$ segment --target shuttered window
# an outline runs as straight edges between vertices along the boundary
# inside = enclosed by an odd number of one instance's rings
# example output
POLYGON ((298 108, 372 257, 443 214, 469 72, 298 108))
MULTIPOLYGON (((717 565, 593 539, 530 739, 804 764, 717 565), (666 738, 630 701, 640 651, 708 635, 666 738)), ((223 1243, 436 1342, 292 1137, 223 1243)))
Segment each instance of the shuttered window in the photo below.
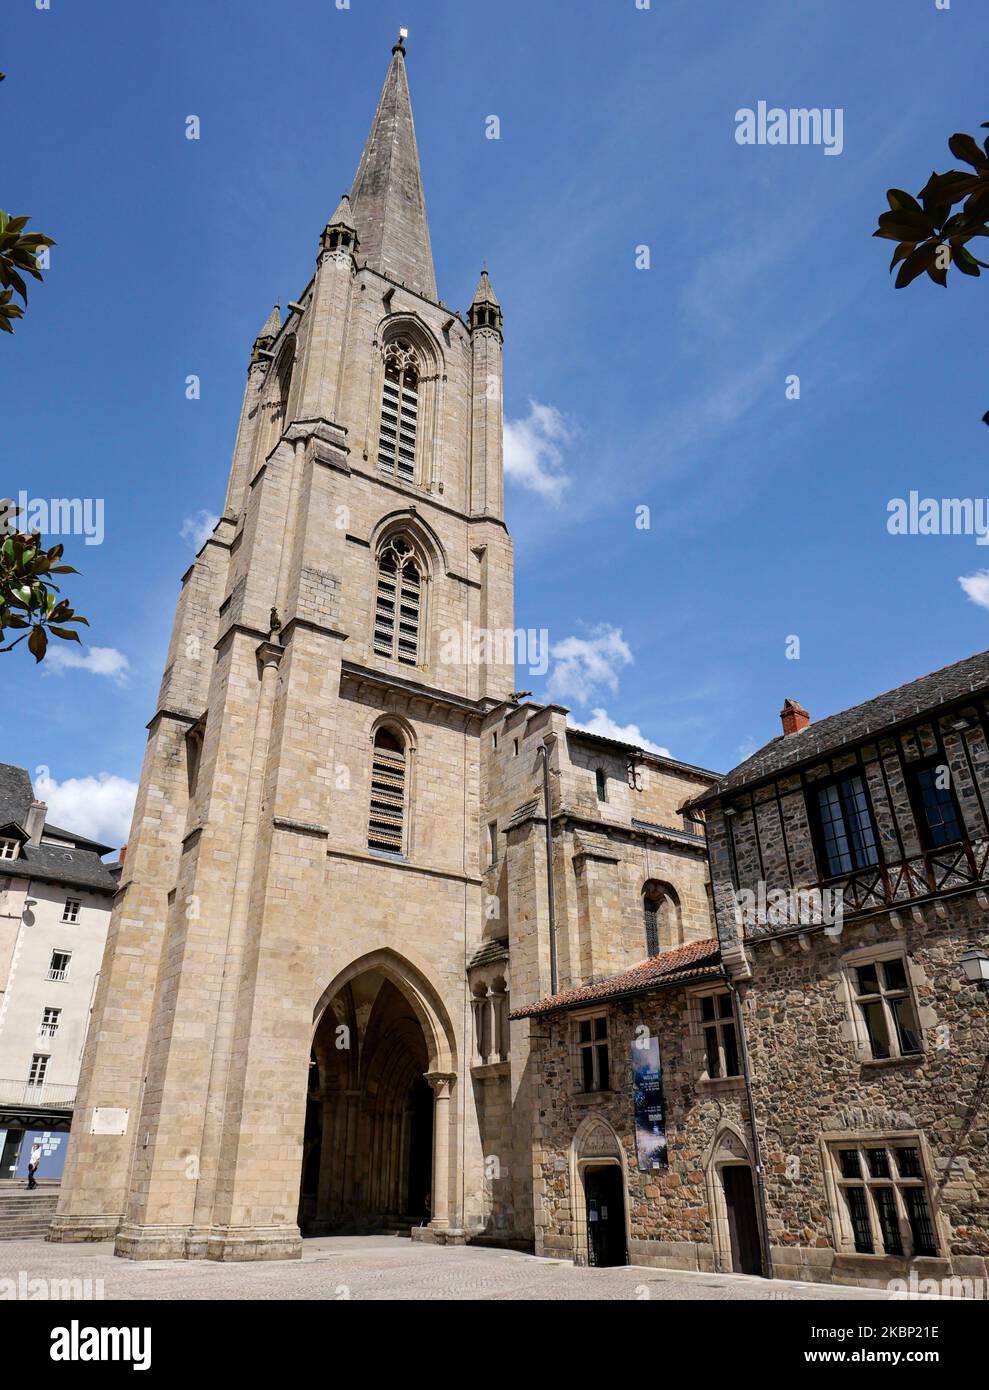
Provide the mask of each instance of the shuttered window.
POLYGON ((389 347, 386 358, 378 447, 378 465, 380 472, 404 482, 413 482, 415 477, 416 448, 419 402, 418 394, 419 376, 412 348, 400 340, 389 347))
POLYGON ((374 630, 374 649, 376 654, 412 666, 418 665, 422 581, 420 569, 408 542, 399 537, 388 545, 379 561, 374 630))
POLYGON ((378 730, 373 743, 368 838, 368 847, 373 850, 399 854, 403 853, 406 775, 406 760, 404 747, 398 736, 384 728, 378 730))

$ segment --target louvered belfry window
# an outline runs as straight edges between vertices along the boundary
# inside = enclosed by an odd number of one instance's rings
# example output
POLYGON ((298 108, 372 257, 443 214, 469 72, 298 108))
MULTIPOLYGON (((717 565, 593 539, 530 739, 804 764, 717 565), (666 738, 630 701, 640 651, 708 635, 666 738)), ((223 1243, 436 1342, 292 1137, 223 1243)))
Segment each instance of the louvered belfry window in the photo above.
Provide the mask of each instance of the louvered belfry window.
POLYGON ((404 747, 399 737, 388 729, 382 727, 375 735, 372 754, 371 790, 368 835, 368 848, 400 855, 403 851, 406 773, 406 760, 404 747))
POLYGON ((419 374, 415 352, 407 341, 399 339, 388 345, 385 357, 385 371, 378 448, 378 471, 404 482, 414 482, 419 401, 418 396, 419 374))
POLYGON ((374 632, 374 649, 376 654, 413 666, 418 665, 422 578, 420 567, 409 542, 402 538, 395 538, 384 550, 379 561, 374 632))

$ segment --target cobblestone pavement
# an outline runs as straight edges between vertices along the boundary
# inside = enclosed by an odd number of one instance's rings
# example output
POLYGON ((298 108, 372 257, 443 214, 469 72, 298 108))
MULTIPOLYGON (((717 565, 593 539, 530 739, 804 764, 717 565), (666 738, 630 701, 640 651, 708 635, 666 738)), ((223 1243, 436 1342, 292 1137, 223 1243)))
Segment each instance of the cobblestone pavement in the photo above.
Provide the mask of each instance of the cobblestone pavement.
POLYGON ((601 1270, 579 1269, 566 1262, 474 1246, 445 1248, 410 1242, 407 1238, 382 1235, 307 1239, 301 1261, 220 1264, 202 1261, 134 1262, 114 1258, 111 1243, 51 1245, 40 1239, 0 1241, 0 1279, 90 1280, 102 1282, 105 1299, 257 1300, 351 1298, 365 1300, 573 1300, 698 1299, 873 1300, 886 1298, 881 1291, 763 1280, 740 1276, 682 1273, 635 1266, 601 1270))

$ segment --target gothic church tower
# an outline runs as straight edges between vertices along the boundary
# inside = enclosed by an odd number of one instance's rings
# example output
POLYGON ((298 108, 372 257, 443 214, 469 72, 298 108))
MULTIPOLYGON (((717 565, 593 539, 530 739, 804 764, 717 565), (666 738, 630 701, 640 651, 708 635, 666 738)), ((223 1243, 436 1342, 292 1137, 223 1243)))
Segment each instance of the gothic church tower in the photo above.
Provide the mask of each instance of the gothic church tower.
POLYGON ((314 275, 283 319, 273 310, 252 349, 223 516, 184 579, 157 707, 153 713, 130 841, 94 1009, 54 1240, 115 1238, 117 1253, 133 1258, 263 1259, 298 1256, 302 1230, 358 1229, 424 1217, 439 1240, 485 1224, 484 1138, 472 1080, 466 967, 483 942, 487 829, 481 803, 481 725, 514 688, 512 656, 479 664, 452 650, 442 634, 513 629, 513 560, 503 516, 501 308, 484 273, 466 320, 438 300, 402 42, 398 40, 350 194, 342 197, 319 238, 314 275))

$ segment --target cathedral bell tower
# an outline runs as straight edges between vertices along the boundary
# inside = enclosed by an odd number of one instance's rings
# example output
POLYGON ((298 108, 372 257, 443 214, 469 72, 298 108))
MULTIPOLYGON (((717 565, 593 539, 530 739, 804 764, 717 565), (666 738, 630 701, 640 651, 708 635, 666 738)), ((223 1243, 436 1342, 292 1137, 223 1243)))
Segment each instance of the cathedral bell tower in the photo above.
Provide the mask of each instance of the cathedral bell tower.
POLYGON ((395 1220, 427 1218, 437 1240, 485 1222, 483 1146, 470 1076, 466 968, 484 930, 480 750, 482 721, 515 687, 510 638, 476 661, 470 634, 513 631, 513 559, 502 511, 502 313, 485 270, 466 319, 438 300, 402 39, 396 43, 357 173, 318 237, 313 276, 295 300, 270 314, 251 351, 223 515, 184 579, 157 705, 152 715, 131 836, 93 1012, 54 1240, 115 1239, 117 1254, 132 1258, 297 1258, 303 1231, 374 1228, 395 1220))

